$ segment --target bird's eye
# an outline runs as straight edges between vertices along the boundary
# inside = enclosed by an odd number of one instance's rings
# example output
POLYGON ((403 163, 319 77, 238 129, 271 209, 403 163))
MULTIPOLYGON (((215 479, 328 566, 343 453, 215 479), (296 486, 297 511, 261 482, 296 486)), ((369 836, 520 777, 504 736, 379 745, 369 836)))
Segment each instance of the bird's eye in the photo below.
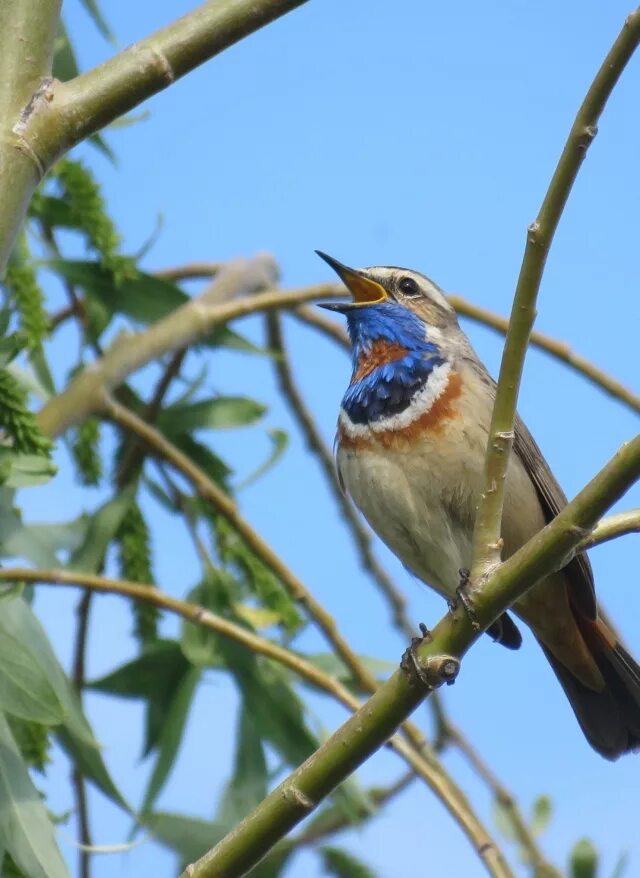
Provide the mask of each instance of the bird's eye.
POLYGON ((398 284, 398 288, 404 295, 411 296, 419 295, 420 291, 418 284, 415 279, 409 276, 405 276, 400 279, 398 284))

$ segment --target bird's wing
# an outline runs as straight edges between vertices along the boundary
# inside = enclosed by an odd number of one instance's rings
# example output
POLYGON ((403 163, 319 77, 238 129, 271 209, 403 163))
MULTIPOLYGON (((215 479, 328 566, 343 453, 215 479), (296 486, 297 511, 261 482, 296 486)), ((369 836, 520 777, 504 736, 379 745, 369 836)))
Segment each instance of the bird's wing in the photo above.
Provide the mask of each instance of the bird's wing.
MULTIPOLYGON (((514 450, 524 466, 536 490, 546 522, 550 522, 567 504, 567 499, 562 489, 553 475, 536 442, 520 417, 516 415, 514 435, 514 450)), ((576 606, 586 618, 595 620, 598 614, 592 568, 587 555, 583 553, 575 556, 564 569, 576 606)), ((485 368, 472 353, 467 353, 463 358, 488 388, 491 398, 495 399, 496 383, 485 368)))
MULTIPOLYGON (((550 521, 567 505, 567 498, 552 473, 537 444, 521 419, 517 415, 515 425, 514 450, 522 462, 536 489, 546 521, 550 521)), ((587 618, 595 620, 597 616, 597 609, 592 568, 585 552, 575 556, 564 569, 577 607, 587 618)))

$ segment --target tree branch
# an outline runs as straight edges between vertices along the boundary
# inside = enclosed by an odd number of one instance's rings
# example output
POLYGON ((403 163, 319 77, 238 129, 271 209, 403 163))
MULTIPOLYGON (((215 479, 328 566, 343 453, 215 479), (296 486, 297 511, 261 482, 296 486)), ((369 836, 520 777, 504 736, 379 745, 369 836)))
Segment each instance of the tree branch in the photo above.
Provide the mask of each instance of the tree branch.
POLYGON ((6 129, 0 139, 5 154, 0 159, 0 250, 0 276, 3 271, 17 233, 36 185, 56 160, 72 147, 209 59, 270 22, 301 5, 307 0, 209 0, 180 19, 126 49, 100 66, 67 82, 51 80, 51 59, 59 12, 59 0, 3 0, 0 21, 0 83, 10 82, 6 100, 0 99, 0 117, 6 129), (6 79, 2 74, 5 69, 11 71, 6 79))
POLYGON ((34 106, 41 98, 43 83, 50 81, 54 42, 59 18, 61 0, 2 0, 0 6, 0 280, 4 277, 6 264, 28 206, 31 195, 42 176, 44 170, 36 153, 23 134, 26 121, 34 106))
MULTIPOLYGON (((400 668, 386 681, 360 710, 330 737, 328 741, 297 769, 224 839, 183 873, 182 878, 210 878, 221 875, 232 878, 246 874, 265 854, 327 795, 383 744, 399 725, 429 693, 409 669, 400 668)), ((553 521, 503 564, 488 578, 476 599, 484 628, 540 579, 562 566, 574 553, 585 533, 640 475, 640 436, 625 445, 603 469, 553 521)), ((462 609, 457 608, 442 619, 416 652, 416 659, 434 686, 451 677, 452 667, 480 636, 462 609)))
POLYGON ((536 220, 529 226, 524 257, 516 289, 501 365, 486 454, 483 484, 474 530, 471 582, 474 589, 501 559, 502 541, 500 537, 506 476, 513 443, 517 399, 528 341, 535 317, 536 300, 548 252, 565 205, 587 150, 597 132, 597 122, 615 85, 640 41, 640 8, 627 18, 622 30, 600 68, 578 112, 536 220))
POLYGON ((581 550, 589 549, 593 547, 621 536, 633 533, 640 533, 640 507, 623 512, 612 514, 602 519, 593 530, 589 537, 586 538, 581 545, 581 550))
MULTIPOLYGON (((573 351, 567 343, 533 329, 529 340, 530 344, 544 351, 590 381, 611 396, 626 404, 640 414, 640 397, 616 379, 579 354, 573 351)), ((506 335, 509 325, 509 319, 480 307, 457 295, 449 295, 448 299, 458 313, 468 318, 506 335)))
MULTIPOLYGON (((273 362, 277 374, 281 392, 297 421, 311 451, 318 459, 330 489, 342 513, 358 550, 363 568, 369 572, 387 600, 395 626, 411 639, 414 630, 405 612, 406 601, 373 553, 371 545, 371 535, 340 486, 332 453, 325 443, 294 379, 284 344, 280 315, 276 312, 267 312, 268 347, 276 353, 273 362)), ((514 797, 484 763, 464 735, 449 719, 438 692, 428 699, 436 719, 438 736, 434 748, 437 753, 441 746, 449 743, 457 747, 480 777, 490 788, 495 798, 508 814, 520 844, 526 850, 530 861, 536 870, 536 878, 560 878, 558 871, 547 861, 527 826, 514 797)), ((327 321, 334 328, 343 331, 332 321, 327 321)), ((350 345, 345 332, 345 339, 348 349, 350 345)), ((318 316, 313 310, 312 320, 318 316)))
POLYGON ((50 437, 57 436, 69 427, 83 420, 99 408, 103 392, 117 387, 134 371, 165 354, 187 346, 205 335, 219 322, 218 314, 226 308, 220 301, 244 293, 250 293, 275 284, 277 269, 271 257, 262 255, 249 260, 238 260, 227 264, 225 269, 208 289, 144 331, 120 335, 102 358, 98 359, 75 378, 65 391, 48 402, 38 415, 39 427, 50 437))
MULTIPOLYGON (((332 617, 261 537, 239 513, 235 504, 216 484, 185 455, 155 429, 134 413, 107 396, 104 401, 103 414, 116 425, 129 431, 146 443, 151 453, 165 460, 190 481, 200 497, 226 518, 244 541, 277 576, 292 598, 306 608, 308 614, 323 633, 362 691, 371 692, 376 691, 377 683, 341 635, 332 617)), ((495 876, 506 876, 511 874, 500 852, 474 813, 463 792, 448 775, 419 729, 411 723, 406 722, 401 730, 412 745, 405 757, 435 793, 466 833, 475 849, 479 852, 491 874, 495 876)))
MULTIPOLYGON (((320 690, 330 694, 353 713, 362 707, 361 703, 341 681, 321 670, 301 656, 193 603, 183 601, 161 592, 155 586, 114 579, 84 572, 53 569, 36 570, 16 567, 0 569, 0 582, 22 581, 31 583, 79 586, 87 590, 87 594, 100 593, 115 594, 153 605, 176 614, 188 621, 229 638, 241 644, 254 653, 262 655, 283 665, 320 690)), ((466 832, 474 848, 484 860, 490 874, 496 878, 514 878, 500 852, 470 809, 461 805, 450 787, 447 776, 399 736, 395 734, 387 744, 410 766, 412 773, 426 781, 466 832)))

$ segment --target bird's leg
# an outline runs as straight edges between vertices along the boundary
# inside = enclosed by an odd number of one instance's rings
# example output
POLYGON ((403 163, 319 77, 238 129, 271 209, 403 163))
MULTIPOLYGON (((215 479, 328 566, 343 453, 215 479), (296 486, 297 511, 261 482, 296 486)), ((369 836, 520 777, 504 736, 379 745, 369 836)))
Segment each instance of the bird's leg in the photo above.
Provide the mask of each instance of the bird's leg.
POLYGON ((453 600, 450 605, 451 610, 454 610, 459 602, 463 608, 471 624, 474 631, 480 631, 480 626, 476 618, 472 598, 470 594, 470 571, 466 568, 459 568, 459 575, 460 578, 458 587, 456 589, 456 599, 453 600))

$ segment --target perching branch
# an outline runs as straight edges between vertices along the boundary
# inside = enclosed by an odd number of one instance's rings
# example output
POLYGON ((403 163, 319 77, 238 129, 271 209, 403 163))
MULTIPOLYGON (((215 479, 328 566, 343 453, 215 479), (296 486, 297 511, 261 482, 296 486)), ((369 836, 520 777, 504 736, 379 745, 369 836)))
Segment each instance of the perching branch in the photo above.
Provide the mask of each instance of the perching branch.
POLYGON ((306 0, 210 0, 156 33, 134 44, 103 64, 65 83, 51 79, 51 61, 59 14, 60 0, 4 0, 0 5, 0 80, 3 86, 0 104, 0 277, 36 186, 53 163, 72 147, 231 45, 302 4, 306 0))
MULTIPOLYGON (((239 513, 235 504, 214 482, 185 455, 153 427, 107 395, 103 404, 103 415, 119 427, 129 431, 145 443, 152 454, 165 460, 190 481, 200 497, 226 518, 245 542, 277 576, 292 598, 303 606, 341 659, 362 691, 371 692, 376 691, 377 683, 341 635, 332 617, 261 537, 239 513)), ((410 722, 403 725, 402 732, 411 744, 404 757, 427 783, 466 833, 475 849, 482 857, 491 875, 506 876, 511 874, 500 852, 474 813, 463 792, 448 775, 419 729, 410 722)))
MULTIPOLYGON (((223 875, 227 878, 244 875, 283 837, 344 779, 385 743, 398 726, 428 694, 429 690, 419 684, 415 673, 401 668, 392 675, 357 713, 333 734, 329 740, 282 783, 224 839, 183 873, 182 878, 212 878, 223 875)), ((610 506, 640 477, 640 436, 625 445, 600 472, 556 518, 491 574, 476 597, 476 609, 484 629, 538 581, 567 562, 585 535, 610 506)), ((436 686, 454 677, 458 661, 481 634, 473 628, 465 611, 459 607, 446 615, 416 651, 416 657, 428 679, 436 686)))
POLYGON ((528 341, 535 317, 537 296, 547 256, 563 210, 587 150, 596 135, 598 120, 615 85, 640 41, 640 8, 627 18, 622 30, 600 68, 578 112, 536 220, 529 226, 524 257, 516 289, 501 365, 486 454, 483 486, 474 529, 471 582, 474 589, 501 559, 502 542, 500 537, 506 477, 513 441, 517 399, 528 341))

